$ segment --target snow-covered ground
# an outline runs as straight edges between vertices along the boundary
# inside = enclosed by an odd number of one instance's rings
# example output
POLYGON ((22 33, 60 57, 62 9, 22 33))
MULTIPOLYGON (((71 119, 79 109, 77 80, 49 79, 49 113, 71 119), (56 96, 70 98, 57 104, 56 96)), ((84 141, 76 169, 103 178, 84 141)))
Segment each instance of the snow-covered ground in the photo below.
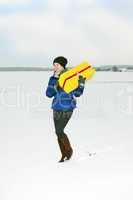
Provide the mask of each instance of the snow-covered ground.
POLYGON ((60 156, 60 152, 57 144, 52 117, 51 102, 52 99, 45 97, 45 91, 49 77, 52 72, 0 72, 0 119, 1 123, 0 128, 0 200, 51 200, 55 199, 62 200, 70 199, 111 200, 128 200, 133 198, 133 194, 132 190, 133 184, 133 81, 133 75, 126 73, 105 73, 99 72, 92 81, 87 83, 85 89, 84 94, 81 98, 77 99, 77 109, 75 109, 73 115, 66 128, 66 132, 69 136, 74 150, 74 154, 72 160, 64 163, 58 163, 60 156))

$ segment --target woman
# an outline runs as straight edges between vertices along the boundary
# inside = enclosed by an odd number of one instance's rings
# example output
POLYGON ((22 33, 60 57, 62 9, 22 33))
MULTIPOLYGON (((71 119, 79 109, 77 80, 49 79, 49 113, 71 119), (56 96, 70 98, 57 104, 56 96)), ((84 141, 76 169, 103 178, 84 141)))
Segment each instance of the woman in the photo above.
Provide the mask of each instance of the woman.
POLYGON ((69 140, 67 135, 64 131, 64 127, 65 128, 73 113, 73 111, 76 107, 76 98, 74 97, 79 97, 83 94, 85 82, 85 78, 83 78, 80 74, 78 81, 79 85, 78 88, 68 94, 59 86, 58 81, 60 75, 68 70, 66 67, 67 63, 67 59, 64 57, 60 56, 60 57, 55 58, 53 62, 53 68, 54 74, 50 77, 46 91, 46 96, 50 98, 54 97, 51 108, 53 109, 53 118, 55 127, 55 131, 57 136, 57 140, 61 151, 62 156, 59 162, 64 162, 64 160, 68 160, 72 157, 73 151, 69 140))

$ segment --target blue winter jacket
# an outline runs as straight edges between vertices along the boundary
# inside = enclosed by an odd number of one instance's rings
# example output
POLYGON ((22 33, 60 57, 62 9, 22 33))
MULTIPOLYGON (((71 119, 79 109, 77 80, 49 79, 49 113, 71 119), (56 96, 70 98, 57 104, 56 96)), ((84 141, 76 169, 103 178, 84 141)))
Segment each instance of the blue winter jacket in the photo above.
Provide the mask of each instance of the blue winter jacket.
POLYGON ((49 80, 48 85, 46 91, 46 96, 50 98, 54 97, 54 99, 53 99, 51 108, 54 110, 59 111, 65 111, 72 110, 76 108, 76 98, 74 97, 79 97, 83 94, 84 88, 84 86, 80 86, 76 89, 68 94, 69 93, 67 93, 60 87, 56 87, 57 81, 58 83, 58 78, 57 78, 53 76, 51 76, 49 80))

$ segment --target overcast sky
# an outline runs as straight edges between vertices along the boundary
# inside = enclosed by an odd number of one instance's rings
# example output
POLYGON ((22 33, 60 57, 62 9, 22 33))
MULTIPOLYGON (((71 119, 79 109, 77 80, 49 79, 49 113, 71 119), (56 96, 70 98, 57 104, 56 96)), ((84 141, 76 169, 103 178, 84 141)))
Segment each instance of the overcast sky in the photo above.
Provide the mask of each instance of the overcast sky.
POLYGON ((69 60, 69 65, 75 65, 87 59, 92 65, 111 64, 133 64, 133 1, 129 0, 53 0, 0 0, 0 66, 45 66, 50 67, 54 57, 61 55, 67 57, 69 60))

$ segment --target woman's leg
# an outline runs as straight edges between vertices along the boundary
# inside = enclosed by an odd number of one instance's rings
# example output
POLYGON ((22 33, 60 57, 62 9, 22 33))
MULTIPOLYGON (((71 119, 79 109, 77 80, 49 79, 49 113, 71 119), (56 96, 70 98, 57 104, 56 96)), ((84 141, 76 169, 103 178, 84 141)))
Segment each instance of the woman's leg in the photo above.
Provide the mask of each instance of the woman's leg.
POLYGON ((53 116, 54 120, 55 130, 57 137, 61 138, 62 137, 64 136, 64 129, 66 126, 72 115, 73 111, 74 110, 70 111, 57 111, 53 110, 53 116))
POLYGON ((69 140, 67 136, 64 132, 64 128, 65 128, 72 115, 73 111, 54 111, 53 109, 53 114, 55 129, 56 134, 58 138, 58 143, 62 154, 62 158, 61 158, 60 162, 63 162, 66 156, 68 160, 69 159, 72 155, 73 151, 70 144, 69 140))

